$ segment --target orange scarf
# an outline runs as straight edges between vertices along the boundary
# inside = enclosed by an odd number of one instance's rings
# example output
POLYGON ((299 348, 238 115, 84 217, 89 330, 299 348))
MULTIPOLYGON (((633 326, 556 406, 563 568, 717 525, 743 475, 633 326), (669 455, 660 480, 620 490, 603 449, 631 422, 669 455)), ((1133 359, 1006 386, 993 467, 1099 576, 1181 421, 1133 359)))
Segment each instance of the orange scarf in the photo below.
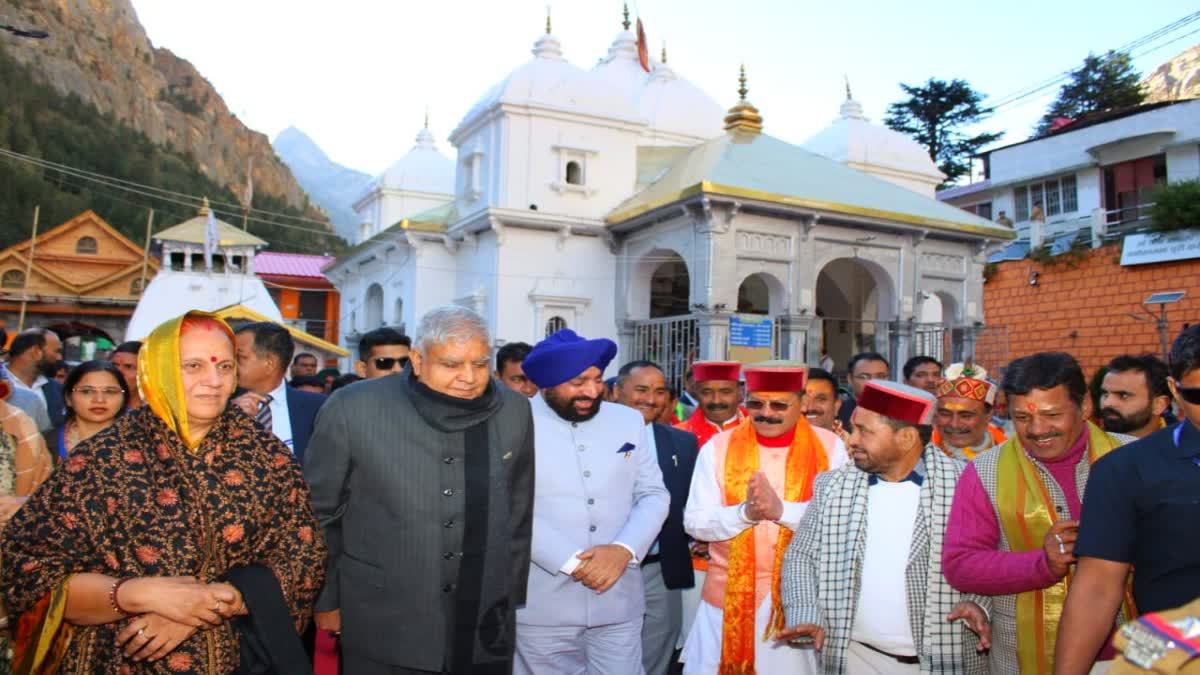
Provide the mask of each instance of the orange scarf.
MULTIPOLYGON (((991 438, 994 447, 999 446, 1005 443, 1007 439, 1004 430, 989 423, 987 430, 991 438)), ((939 429, 935 426, 931 440, 932 444, 939 448, 949 457, 954 458, 954 453, 944 446, 942 435, 939 429)), ((962 450, 965 457, 969 460, 973 460, 980 452, 972 448, 963 448, 962 450)))
MULTIPOLYGON (((755 527, 749 527, 731 540, 727 582, 724 598, 720 675, 753 675, 755 671, 755 646, 756 574, 755 527)), ((829 469, 829 461, 822 445, 808 424, 800 419, 788 452, 782 501, 803 502, 811 499, 813 482, 816 475, 829 469)), ((723 485, 726 505, 738 505, 746 500, 749 480, 759 467, 759 444, 753 425, 747 421, 731 433, 725 463, 723 485)), ((775 550, 772 583, 772 610, 763 640, 769 639, 784 626, 780 590, 780 574, 783 557, 793 535, 791 530, 781 526, 775 550)))

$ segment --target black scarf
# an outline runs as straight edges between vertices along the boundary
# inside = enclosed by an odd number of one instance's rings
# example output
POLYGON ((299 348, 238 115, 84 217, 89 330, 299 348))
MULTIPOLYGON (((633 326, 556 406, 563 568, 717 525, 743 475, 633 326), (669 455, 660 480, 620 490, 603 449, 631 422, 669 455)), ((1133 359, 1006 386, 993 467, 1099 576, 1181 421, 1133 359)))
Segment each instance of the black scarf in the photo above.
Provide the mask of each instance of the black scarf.
POLYGON ((445 667, 449 673, 480 675, 506 675, 511 672, 511 659, 515 644, 515 610, 510 601, 509 557, 510 545, 509 499, 507 473, 498 454, 498 434, 489 421, 502 406, 504 401, 491 380, 484 393, 476 399, 462 399, 435 392, 408 371, 404 375, 414 407, 425 422, 444 433, 464 433, 465 523, 458 581, 450 627, 445 667))

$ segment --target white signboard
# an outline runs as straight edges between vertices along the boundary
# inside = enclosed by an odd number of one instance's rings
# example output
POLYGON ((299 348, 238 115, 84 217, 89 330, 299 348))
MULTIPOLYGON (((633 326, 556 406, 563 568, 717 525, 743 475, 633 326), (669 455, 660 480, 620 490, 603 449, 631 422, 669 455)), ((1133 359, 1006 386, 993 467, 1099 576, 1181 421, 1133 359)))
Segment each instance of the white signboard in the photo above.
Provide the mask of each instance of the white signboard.
POLYGON ((1128 235, 1124 240, 1121 261, 1121 265, 1126 266, 1165 262, 1200 258, 1200 231, 1195 229, 1171 232, 1128 235))

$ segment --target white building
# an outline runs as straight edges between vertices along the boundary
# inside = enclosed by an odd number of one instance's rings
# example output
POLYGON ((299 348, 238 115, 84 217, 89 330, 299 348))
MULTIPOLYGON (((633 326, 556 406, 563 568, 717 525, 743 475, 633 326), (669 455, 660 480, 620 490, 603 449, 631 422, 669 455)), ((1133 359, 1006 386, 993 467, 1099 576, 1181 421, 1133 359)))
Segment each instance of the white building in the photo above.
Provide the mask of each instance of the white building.
POLYGON ((599 63, 588 72, 565 61, 561 40, 548 32, 536 41, 531 58, 486 92, 449 135, 456 154, 452 197, 428 210, 372 221, 366 237, 324 270, 342 294, 343 345, 353 348, 360 333, 385 324, 410 328, 425 311, 447 302, 471 306, 487 318, 496 340, 536 342, 559 327, 620 340, 620 360, 647 357, 662 361, 674 381, 691 359, 734 356, 753 332, 745 325, 764 320, 768 354, 815 362, 824 347, 842 368, 853 352, 870 347, 902 359, 915 353, 971 350, 969 329, 980 321, 983 250, 1013 236, 1009 230, 934 200, 931 189, 942 177, 912 139, 865 121, 857 103, 848 100, 833 128, 813 138, 812 152, 762 133, 762 117, 744 98, 729 112, 663 62, 652 61, 649 74, 638 64, 635 39, 625 26, 599 63), (948 327, 958 343, 942 343, 948 327))
POLYGON ((196 217, 155 234, 152 239, 160 248, 161 270, 148 284, 128 324, 126 335, 127 340, 142 340, 157 326, 187 310, 194 309, 212 312, 233 305, 243 305, 273 321, 282 322, 281 314, 262 282, 254 273, 253 262, 256 251, 268 245, 265 241, 219 219, 214 220, 219 238, 210 268, 206 264, 204 252, 205 231, 208 219, 207 199, 196 217))
POLYGON ((985 181, 940 192, 937 198, 985 218, 1011 218, 1018 239, 1007 253, 1021 258, 1030 247, 1080 235, 1097 239, 1144 228, 1154 188, 1162 183, 1200 179, 1200 99, 1151 104, 1087 116, 1045 137, 993 149, 981 155, 985 169, 985 181), (1039 203, 1045 216, 1044 227, 1030 217, 1039 203))

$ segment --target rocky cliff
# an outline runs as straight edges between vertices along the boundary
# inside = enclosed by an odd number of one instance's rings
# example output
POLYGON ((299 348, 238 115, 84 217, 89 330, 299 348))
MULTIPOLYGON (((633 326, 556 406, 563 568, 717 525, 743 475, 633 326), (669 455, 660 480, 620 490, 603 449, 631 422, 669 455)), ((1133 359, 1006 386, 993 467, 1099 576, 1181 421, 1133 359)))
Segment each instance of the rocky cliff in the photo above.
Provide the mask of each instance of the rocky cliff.
POLYGON ((319 217, 291 172, 275 154, 267 136, 249 129, 231 113, 212 85, 190 63, 166 49, 153 46, 139 22, 130 0, 0 0, 0 15, 12 24, 43 29, 50 33, 48 40, 6 39, 5 50, 17 60, 30 66, 36 76, 63 93, 74 94, 130 127, 144 133, 152 142, 192 154, 201 172, 238 195, 244 194, 247 168, 252 165, 254 194, 273 195, 291 206, 319 217))
POLYGON ((1200 97, 1200 45, 1196 45, 1161 65, 1142 81, 1142 85, 1147 94, 1146 103, 1193 98, 1200 97))

